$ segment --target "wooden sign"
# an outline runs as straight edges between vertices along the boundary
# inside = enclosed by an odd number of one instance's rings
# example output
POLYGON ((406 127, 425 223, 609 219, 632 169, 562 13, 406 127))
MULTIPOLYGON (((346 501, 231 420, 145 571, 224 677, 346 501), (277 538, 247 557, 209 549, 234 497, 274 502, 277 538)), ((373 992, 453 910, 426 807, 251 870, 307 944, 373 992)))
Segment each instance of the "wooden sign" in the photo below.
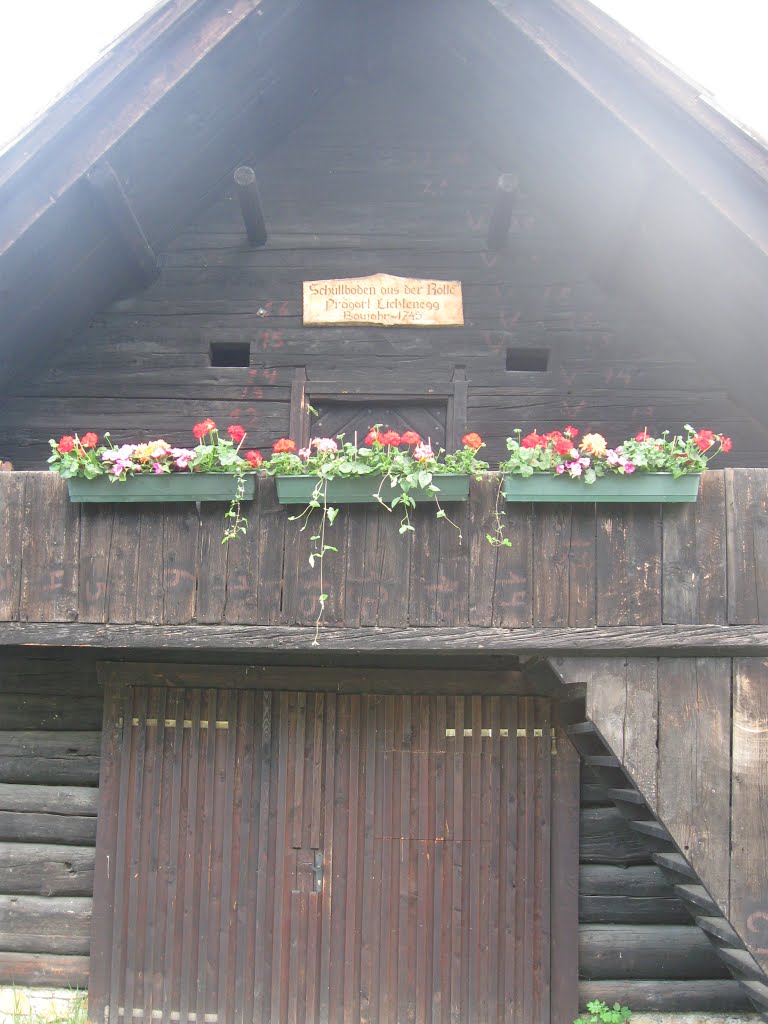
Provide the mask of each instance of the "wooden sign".
POLYGON ((371 324, 387 326, 460 326, 464 324, 461 282, 404 278, 385 274, 378 274, 371 277, 309 281, 303 283, 303 321, 305 325, 350 325, 371 324))

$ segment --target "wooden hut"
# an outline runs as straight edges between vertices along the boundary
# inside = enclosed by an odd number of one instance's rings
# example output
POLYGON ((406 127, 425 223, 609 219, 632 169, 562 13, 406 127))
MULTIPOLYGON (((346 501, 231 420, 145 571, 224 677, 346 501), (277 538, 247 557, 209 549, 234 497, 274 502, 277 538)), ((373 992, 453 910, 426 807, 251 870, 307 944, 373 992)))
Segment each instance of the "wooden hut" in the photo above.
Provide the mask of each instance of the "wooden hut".
POLYGON ((90 1019, 225 1022, 570 1022, 585 998, 619 999, 634 1009, 763 1012, 768 1006, 768 776, 764 769, 768 707, 768 419, 764 397, 768 216, 765 150, 585 0, 178 0, 153 10, 0 158, 0 455, 16 467, 0 479, 0 984, 90 987, 90 1019), (311 405, 325 432, 407 424, 450 446, 469 428, 484 435, 493 461, 513 427, 589 426, 617 440, 646 427, 711 426, 733 437, 734 450, 691 505, 523 504, 507 508, 508 547, 490 547, 496 479, 477 481, 455 516, 464 538, 418 510, 416 539, 404 541, 388 513, 361 505, 338 519, 321 643, 314 646, 315 581, 306 574, 307 536, 296 533, 268 478, 258 481, 246 539, 221 546, 221 507, 194 504, 72 505, 62 479, 44 471, 49 439, 78 429, 133 442, 159 435, 184 445, 201 416, 244 425, 254 448, 308 435, 311 405), (446 326, 303 323, 303 282, 380 274, 462 283, 465 322, 446 326))

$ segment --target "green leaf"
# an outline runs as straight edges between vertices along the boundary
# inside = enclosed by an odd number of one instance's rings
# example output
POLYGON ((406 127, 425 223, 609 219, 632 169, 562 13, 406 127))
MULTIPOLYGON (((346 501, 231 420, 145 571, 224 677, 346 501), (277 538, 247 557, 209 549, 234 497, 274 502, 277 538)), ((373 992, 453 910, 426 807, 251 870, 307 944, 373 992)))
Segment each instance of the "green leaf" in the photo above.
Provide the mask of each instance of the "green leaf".
POLYGON ((334 521, 338 514, 339 509, 335 507, 326 507, 326 516, 329 524, 333 524, 334 521))
POLYGON ((315 556, 314 554, 310 554, 308 558, 308 560, 310 567, 314 568, 315 562, 315 556))
POLYGON ((441 519, 439 518, 444 518, 446 517, 446 513, 443 509, 439 509, 436 513, 436 518, 441 519))

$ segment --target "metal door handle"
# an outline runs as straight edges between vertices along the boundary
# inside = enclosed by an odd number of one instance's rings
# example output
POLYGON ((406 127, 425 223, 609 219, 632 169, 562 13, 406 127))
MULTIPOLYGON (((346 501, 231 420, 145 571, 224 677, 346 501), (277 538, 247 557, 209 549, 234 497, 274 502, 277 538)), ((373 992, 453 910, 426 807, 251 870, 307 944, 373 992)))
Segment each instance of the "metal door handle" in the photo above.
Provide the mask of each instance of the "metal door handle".
POLYGON ((313 888, 315 892, 321 892, 323 884, 323 854, 321 850, 314 850, 313 870, 313 888))

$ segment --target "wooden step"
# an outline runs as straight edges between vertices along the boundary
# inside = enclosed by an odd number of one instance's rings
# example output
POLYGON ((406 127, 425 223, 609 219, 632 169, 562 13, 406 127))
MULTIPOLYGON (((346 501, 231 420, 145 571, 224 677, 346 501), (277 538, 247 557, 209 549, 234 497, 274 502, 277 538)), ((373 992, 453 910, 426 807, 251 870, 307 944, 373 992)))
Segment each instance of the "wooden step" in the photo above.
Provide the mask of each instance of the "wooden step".
POLYGON ((725 918, 718 916, 695 916, 695 924, 716 940, 724 943, 734 948, 744 949, 744 944, 738 935, 725 918))
POLYGON ((599 733, 594 723, 587 721, 567 725, 565 732, 570 736, 587 735, 599 737, 599 733))
POLYGON ((673 872, 679 876, 698 881, 698 877, 692 867, 681 854, 673 852, 660 851, 651 854, 651 858, 655 864, 670 872, 673 872))
POLYGON ((751 955, 746 950, 727 947, 716 947, 719 956, 734 975, 745 979, 765 982, 765 974, 751 955))
POLYGON ((721 913, 719 907, 709 895, 704 887, 700 885, 676 884, 674 888, 675 893, 686 903, 694 907, 704 910, 707 915, 716 916, 721 913))
POLYGON ((741 980, 740 984, 749 997, 762 1012, 768 1009, 768 986, 765 982, 750 980, 741 980))
POLYGON ((620 768, 622 767, 620 759, 613 755, 584 755, 583 758, 584 763, 593 767, 599 767, 620 768))
POLYGON ((633 789, 608 789, 608 795, 612 801, 622 803, 640 805, 645 805, 645 799, 639 792, 633 789))
POLYGON ((665 827, 655 820, 633 820, 628 823, 632 830, 649 837, 666 842, 673 843, 672 839, 665 827))

